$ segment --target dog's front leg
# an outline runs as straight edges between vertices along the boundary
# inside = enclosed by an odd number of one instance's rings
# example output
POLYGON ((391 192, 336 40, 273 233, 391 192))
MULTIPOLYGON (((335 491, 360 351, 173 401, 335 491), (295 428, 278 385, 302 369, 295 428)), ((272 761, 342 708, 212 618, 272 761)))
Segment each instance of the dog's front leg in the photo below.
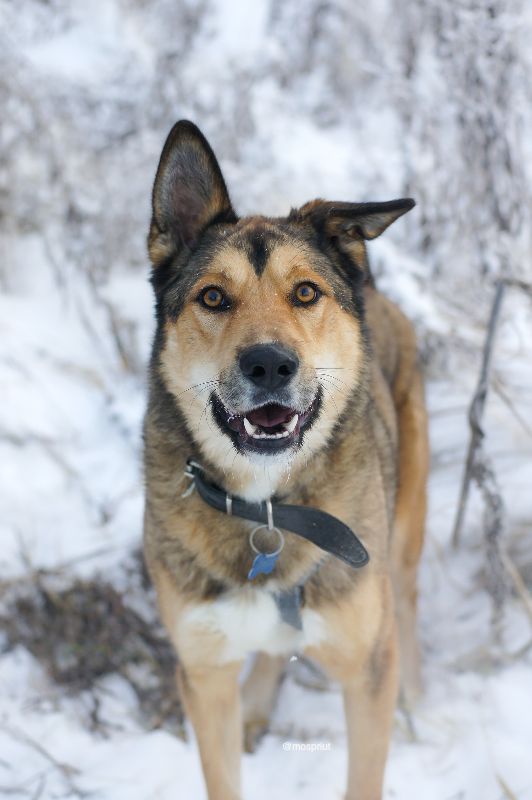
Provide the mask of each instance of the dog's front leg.
POLYGON ((348 752, 348 775, 346 800, 381 800, 384 773, 398 691, 398 649, 391 583, 387 576, 369 579, 347 599, 320 610, 330 639, 318 647, 308 649, 306 654, 318 661, 333 679, 338 680, 342 685, 346 720, 348 752))
POLYGON ((241 664, 234 662, 226 665, 192 666, 188 668, 180 665, 177 672, 179 690, 188 716, 194 729, 199 749, 209 800, 240 800, 240 764, 242 748, 242 726, 238 678, 241 664))
POLYGON ((382 786, 398 691, 398 650, 394 632, 388 640, 381 641, 359 675, 343 681, 343 692, 348 741, 348 776, 346 800, 380 800, 382 796, 382 786))
POLYGON ((262 652, 257 655, 251 671, 242 687, 244 742, 244 747, 247 753, 253 753, 259 741, 268 729, 270 720, 280 688, 281 682, 286 665, 286 657, 275 657, 262 652))

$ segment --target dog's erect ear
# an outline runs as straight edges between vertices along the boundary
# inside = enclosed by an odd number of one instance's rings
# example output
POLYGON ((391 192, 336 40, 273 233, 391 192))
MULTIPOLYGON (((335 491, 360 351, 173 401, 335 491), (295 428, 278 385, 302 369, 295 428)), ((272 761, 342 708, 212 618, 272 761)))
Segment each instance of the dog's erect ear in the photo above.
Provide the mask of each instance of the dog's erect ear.
POLYGON ((174 125, 164 145, 154 183, 152 199, 152 218, 148 242, 149 255, 155 267, 184 248, 193 248, 206 227, 215 221, 235 222, 236 218, 219 165, 211 148, 204 136, 191 121, 181 120, 174 125))
POLYGON ((322 230, 326 235, 344 238, 356 238, 368 240, 378 237, 392 223, 415 206, 415 201, 409 197, 385 202, 363 203, 351 203, 329 202, 318 200, 309 202, 300 209, 293 213, 296 219, 310 222, 313 226, 322 230))

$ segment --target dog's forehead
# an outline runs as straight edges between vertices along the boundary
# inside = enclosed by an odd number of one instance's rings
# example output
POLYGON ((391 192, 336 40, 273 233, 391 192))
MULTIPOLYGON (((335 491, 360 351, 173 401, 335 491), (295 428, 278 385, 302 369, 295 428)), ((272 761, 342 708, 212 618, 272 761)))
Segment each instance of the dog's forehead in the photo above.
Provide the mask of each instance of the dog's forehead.
POLYGON ((303 237, 298 235, 287 226, 262 217, 254 217, 241 220, 225 238, 224 245, 216 254, 212 266, 216 267, 238 282, 245 282, 251 278, 258 280, 269 277, 276 279, 288 278, 299 271, 318 266, 311 250, 303 237))
POLYGON ((268 222, 263 217, 243 219, 235 232, 234 245, 244 251, 256 275, 260 278, 264 272, 275 251, 282 245, 286 246, 288 239, 287 234, 276 225, 268 222))

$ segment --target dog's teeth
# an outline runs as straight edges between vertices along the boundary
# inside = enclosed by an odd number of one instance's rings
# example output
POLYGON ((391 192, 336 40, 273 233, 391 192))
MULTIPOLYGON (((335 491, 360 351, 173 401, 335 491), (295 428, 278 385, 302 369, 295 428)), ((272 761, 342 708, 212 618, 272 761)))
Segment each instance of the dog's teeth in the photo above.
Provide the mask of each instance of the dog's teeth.
POLYGON ((249 421, 245 416, 244 419, 244 427, 248 435, 255 436, 258 426, 254 425, 251 423, 249 421))
POLYGON ((283 432, 272 434, 268 434, 263 432, 256 434, 252 434, 252 437, 256 439, 277 439, 284 438, 290 435, 288 431, 283 431, 283 432))
POLYGON ((289 434, 293 433, 295 429, 298 422, 299 417, 300 416, 296 413, 288 422, 284 424, 285 430, 287 434, 289 434))

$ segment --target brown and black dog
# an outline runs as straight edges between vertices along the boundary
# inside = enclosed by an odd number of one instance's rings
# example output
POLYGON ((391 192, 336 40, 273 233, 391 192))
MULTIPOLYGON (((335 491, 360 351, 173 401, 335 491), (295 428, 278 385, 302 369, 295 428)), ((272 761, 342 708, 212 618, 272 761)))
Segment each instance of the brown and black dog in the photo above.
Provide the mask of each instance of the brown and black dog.
MULTIPOLYGON (((179 689, 197 737, 209 800, 241 799, 240 760, 243 744, 250 748, 267 726, 288 655, 299 652, 317 661, 343 688, 348 740, 347 800, 379 800, 383 776, 398 689, 399 639, 404 694, 412 696, 420 683, 416 634, 416 571, 422 547, 428 460, 427 420, 413 328, 397 307, 376 290, 369 269, 365 244, 413 206, 412 200, 357 204, 314 200, 284 218, 236 217, 217 161, 206 139, 190 121, 175 124, 164 147, 154 185, 149 247, 156 300, 157 326, 151 362, 149 400, 144 429, 146 482, 145 551, 164 623, 177 652, 179 689), (293 532, 284 531, 284 546, 270 574, 247 577, 255 555, 249 540, 254 523, 210 507, 197 492, 185 492, 187 459, 199 463, 209 481, 230 495, 256 505, 273 500, 326 511, 355 531, 369 553, 369 564, 357 570, 293 532), (282 617, 276 597, 300 586, 300 626, 290 624, 282 617), (240 692, 239 675, 244 659, 252 652, 259 654, 240 692)), ((276 547, 272 531, 262 532, 264 553, 276 547)))

